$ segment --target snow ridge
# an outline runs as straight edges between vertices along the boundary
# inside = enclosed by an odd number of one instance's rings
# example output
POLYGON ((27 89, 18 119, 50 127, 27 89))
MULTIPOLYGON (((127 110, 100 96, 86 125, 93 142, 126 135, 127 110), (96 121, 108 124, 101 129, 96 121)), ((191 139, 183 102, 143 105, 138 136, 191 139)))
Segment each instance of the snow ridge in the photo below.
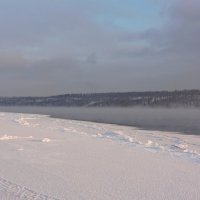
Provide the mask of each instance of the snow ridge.
MULTIPOLYGON (((90 122, 70 120, 57 119, 49 118, 52 123, 53 127, 48 125, 44 125, 41 123, 41 119, 49 116, 35 115, 23 115, 15 114, 15 117, 13 114, 10 116, 14 117, 14 121, 18 123, 18 125, 31 127, 36 128, 52 129, 61 131, 66 133, 70 133, 84 135, 97 138, 98 139, 109 139, 118 142, 130 145, 130 146, 142 148, 150 152, 155 153, 165 153, 185 159, 193 162, 194 163, 200 164, 200 153, 199 136, 190 136, 184 135, 177 133, 171 133, 159 131, 140 130, 140 129, 133 127, 113 125, 111 124, 105 124, 90 122)), ((52 140, 45 138, 41 141, 48 143, 52 140)))

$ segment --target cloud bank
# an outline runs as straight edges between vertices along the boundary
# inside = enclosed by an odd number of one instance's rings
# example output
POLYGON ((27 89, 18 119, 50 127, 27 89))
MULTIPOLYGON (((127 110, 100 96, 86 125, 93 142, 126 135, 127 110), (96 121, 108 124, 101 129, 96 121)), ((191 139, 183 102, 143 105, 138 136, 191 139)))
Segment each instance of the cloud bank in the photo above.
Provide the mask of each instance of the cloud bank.
POLYGON ((166 90, 199 88, 200 60, 199 56, 200 48, 200 42, 199 38, 200 32, 200 0, 179 0, 161 1, 153 0, 149 1, 143 0, 137 0, 133 2, 128 0, 123 1, 113 0, 97 2, 92 0, 76 1, 68 0, 50 1, 44 0, 38 1, 28 0, 0 0, 0 96, 47 95, 76 92, 97 92, 120 91, 166 90))

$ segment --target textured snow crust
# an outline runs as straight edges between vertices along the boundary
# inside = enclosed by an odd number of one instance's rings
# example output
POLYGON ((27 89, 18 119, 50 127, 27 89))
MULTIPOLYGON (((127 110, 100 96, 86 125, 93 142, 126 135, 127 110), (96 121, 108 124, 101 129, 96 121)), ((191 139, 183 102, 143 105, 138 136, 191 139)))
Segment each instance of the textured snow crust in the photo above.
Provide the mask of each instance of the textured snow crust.
POLYGON ((40 200, 91 199, 120 200, 124 199, 129 200, 137 199, 164 200, 173 199, 177 200, 187 199, 200 200, 200 136, 184 135, 177 133, 171 133, 156 131, 141 130, 133 127, 78 121, 48 118, 49 116, 25 114, 0 113, 0 199, 33 200, 40 200))

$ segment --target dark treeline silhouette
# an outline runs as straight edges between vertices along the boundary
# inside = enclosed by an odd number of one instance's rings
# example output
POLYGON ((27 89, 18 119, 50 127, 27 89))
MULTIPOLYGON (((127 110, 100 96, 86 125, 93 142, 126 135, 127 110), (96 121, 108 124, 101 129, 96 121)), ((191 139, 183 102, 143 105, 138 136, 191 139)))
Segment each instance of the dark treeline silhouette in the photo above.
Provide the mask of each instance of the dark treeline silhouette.
POLYGON ((110 93, 97 93, 75 94, 68 94, 55 96, 43 97, 0 97, 0 105, 3 106, 69 106, 67 107, 74 106, 97 107, 116 106, 121 107, 136 106, 161 107, 200 107, 200 90, 182 90, 178 91, 158 91, 136 92, 110 93))

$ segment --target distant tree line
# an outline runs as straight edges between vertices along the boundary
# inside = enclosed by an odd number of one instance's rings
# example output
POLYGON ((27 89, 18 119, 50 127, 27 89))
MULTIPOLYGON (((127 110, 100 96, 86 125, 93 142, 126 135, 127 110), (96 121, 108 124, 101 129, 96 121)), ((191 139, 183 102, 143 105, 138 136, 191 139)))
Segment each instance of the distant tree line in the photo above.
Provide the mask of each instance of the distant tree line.
POLYGON ((70 107, 74 106, 95 107, 118 106, 122 107, 135 106, 161 107, 200 107, 200 90, 182 90, 178 91, 158 91, 136 92, 110 93, 97 93, 75 94, 67 94, 55 96, 43 97, 0 97, 0 105, 3 106, 65 106, 70 107))

